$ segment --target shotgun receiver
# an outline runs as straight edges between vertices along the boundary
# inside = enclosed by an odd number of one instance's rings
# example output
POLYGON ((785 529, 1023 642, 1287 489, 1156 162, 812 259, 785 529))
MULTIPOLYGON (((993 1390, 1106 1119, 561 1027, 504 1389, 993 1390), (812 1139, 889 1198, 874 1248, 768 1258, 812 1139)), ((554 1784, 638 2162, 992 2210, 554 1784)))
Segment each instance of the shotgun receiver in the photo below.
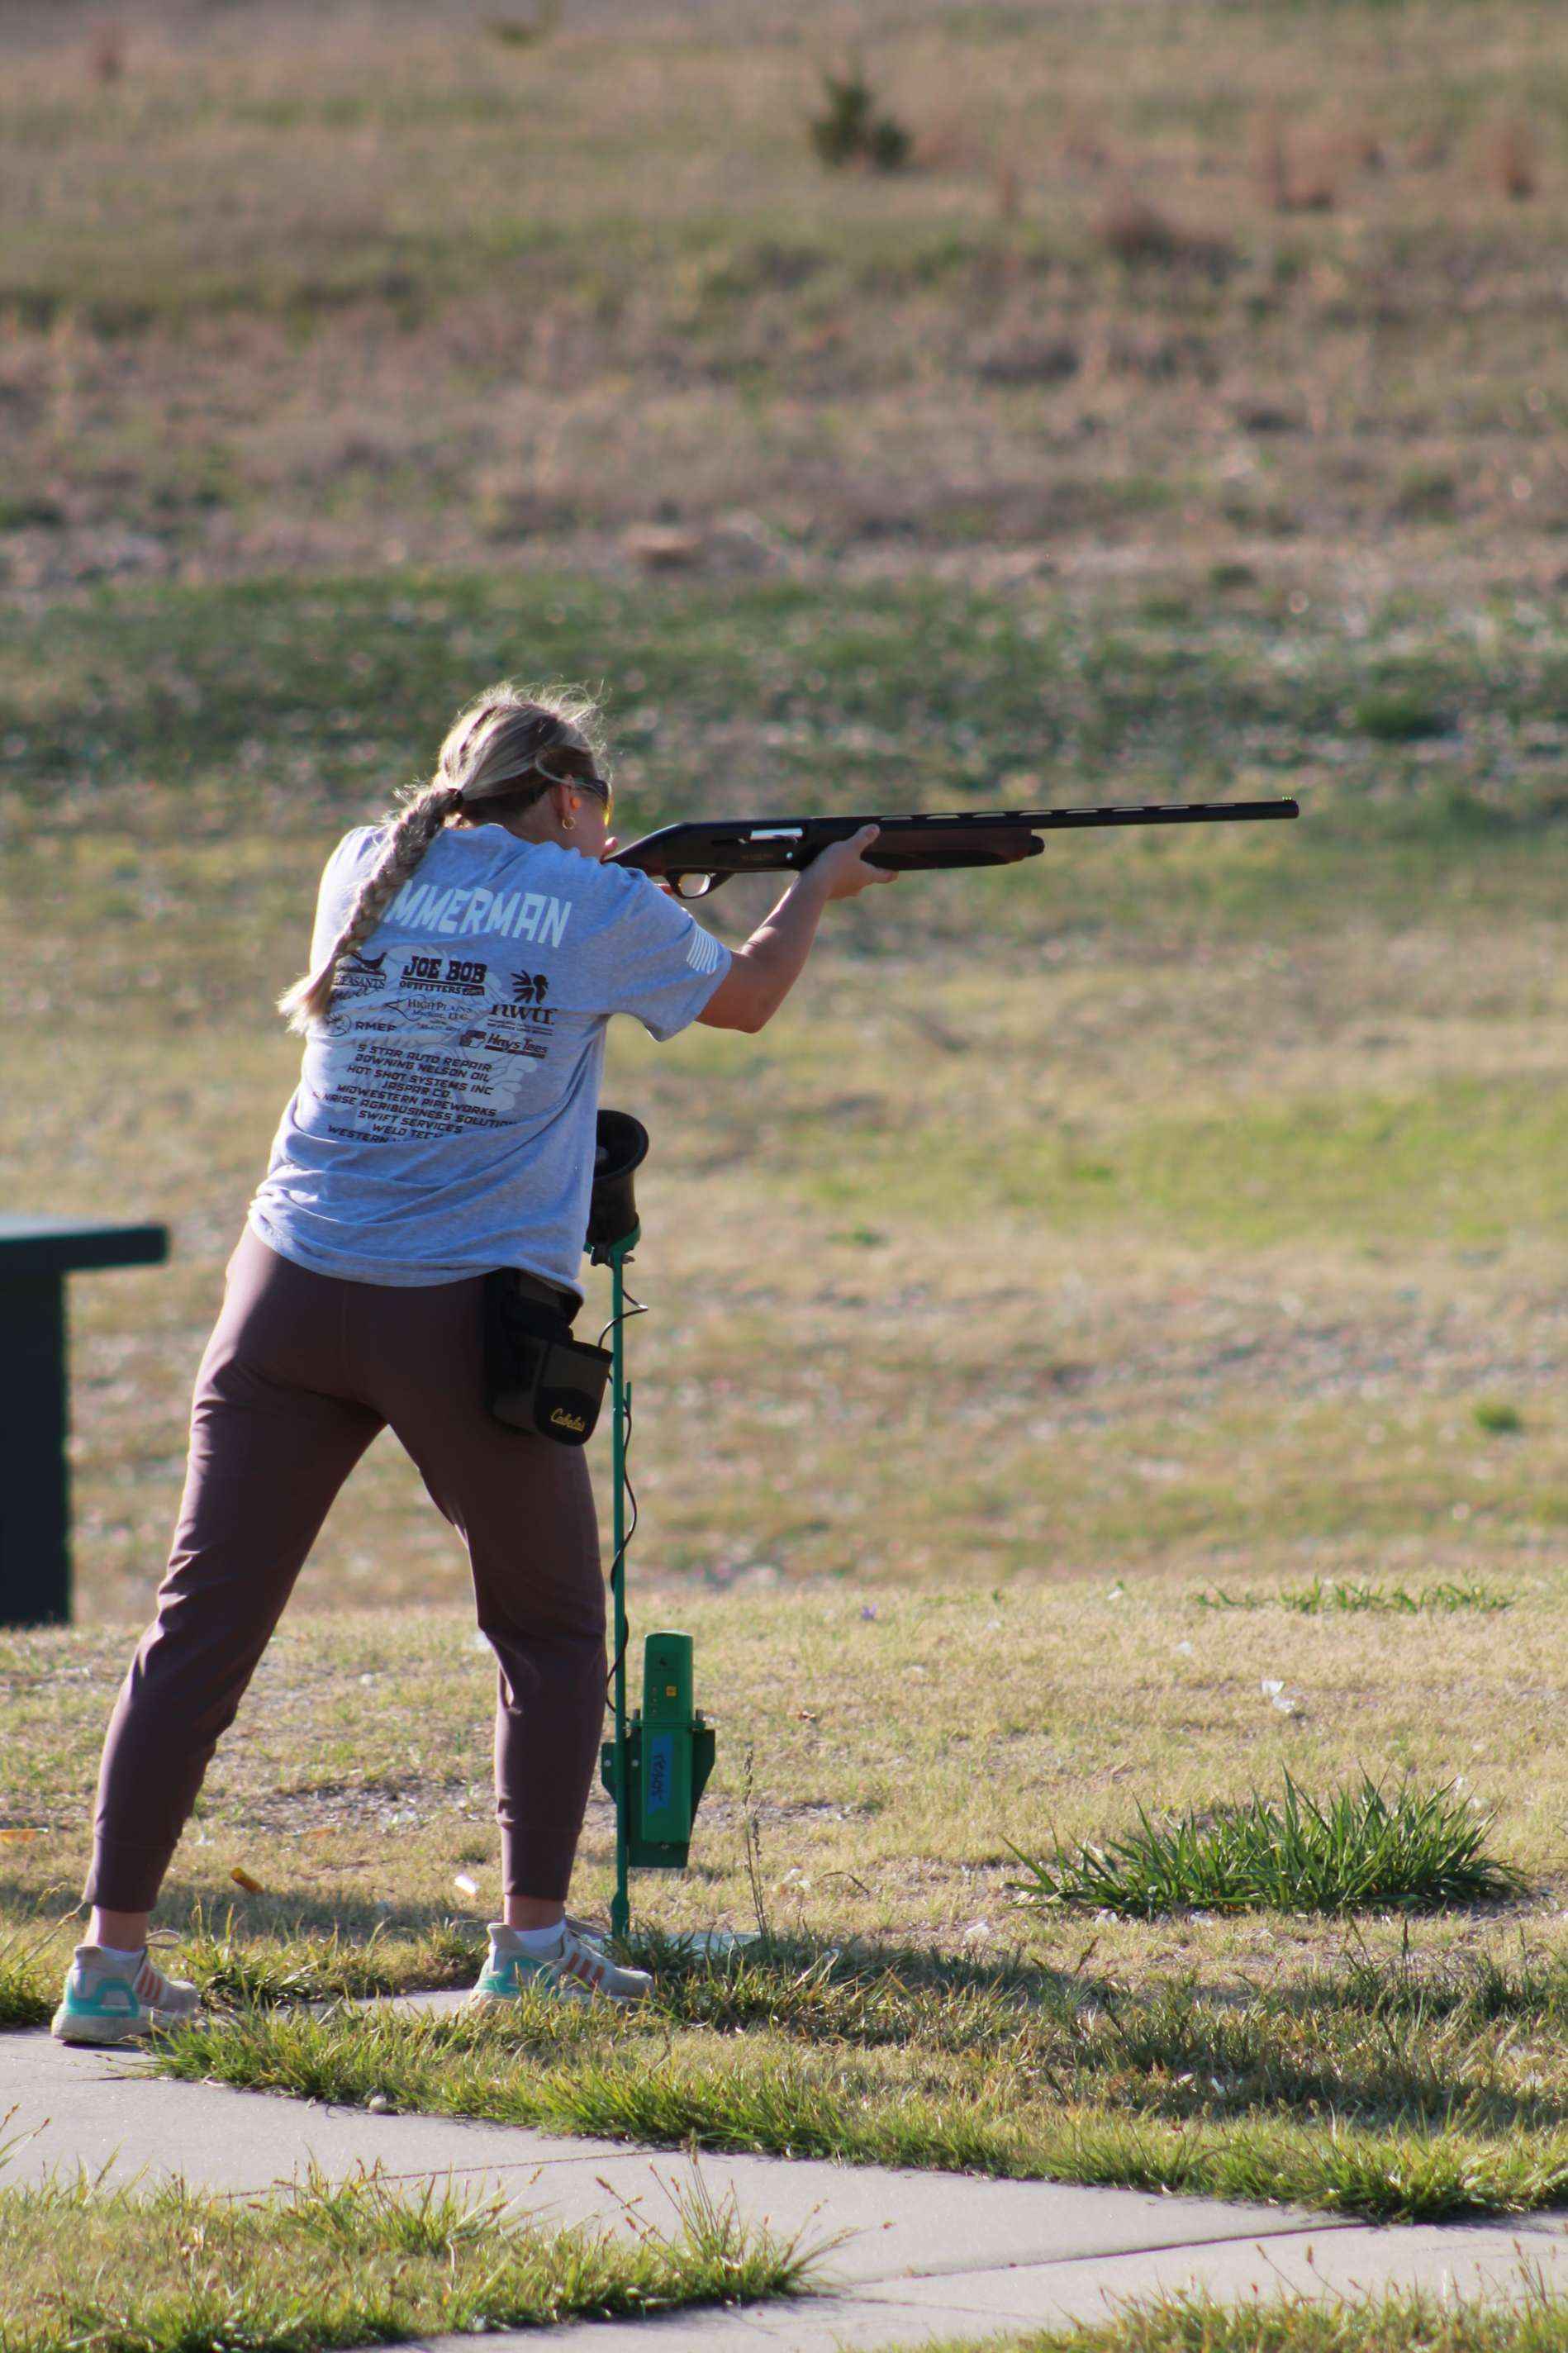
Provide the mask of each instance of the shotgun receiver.
POLYGON ((676 896, 689 900, 706 896, 732 875, 804 869, 829 844, 852 836, 869 823, 881 828, 868 862, 899 872, 1012 864, 1042 853, 1046 831, 1118 827, 1292 819, 1300 814, 1297 801, 1276 800, 930 814, 826 817, 679 823, 661 828, 615 852, 608 863, 637 869, 668 883, 676 896))

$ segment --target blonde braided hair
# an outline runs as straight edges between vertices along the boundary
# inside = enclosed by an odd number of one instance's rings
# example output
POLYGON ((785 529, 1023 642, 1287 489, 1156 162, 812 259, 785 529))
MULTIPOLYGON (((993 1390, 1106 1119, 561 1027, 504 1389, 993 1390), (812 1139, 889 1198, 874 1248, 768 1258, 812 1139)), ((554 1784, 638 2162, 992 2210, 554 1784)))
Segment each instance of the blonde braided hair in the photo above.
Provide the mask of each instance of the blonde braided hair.
POLYGON ((277 1002, 291 1030, 306 1034, 330 1009, 337 970, 342 959, 363 947, 447 824, 501 819, 516 815, 556 783, 570 782, 573 771, 592 776, 602 767, 602 736, 597 708, 589 698, 561 686, 524 689, 506 681, 482 692, 457 716, 442 744, 435 777, 401 796, 401 807, 383 820, 391 827, 379 858, 359 889, 321 967, 299 979, 277 1002), (468 800, 486 803, 486 816, 473 820, 464 806, 468 800))

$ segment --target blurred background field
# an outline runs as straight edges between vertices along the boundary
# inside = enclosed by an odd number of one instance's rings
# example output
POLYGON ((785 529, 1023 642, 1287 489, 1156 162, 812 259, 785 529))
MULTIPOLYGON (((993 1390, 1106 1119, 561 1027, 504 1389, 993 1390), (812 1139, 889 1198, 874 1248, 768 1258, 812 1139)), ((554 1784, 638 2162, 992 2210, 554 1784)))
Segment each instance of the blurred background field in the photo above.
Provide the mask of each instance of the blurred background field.
POLYGON ((4 418, 14 470, 2 507, 13 578, 38 587, 129 570, 195 575, 414 560, 615 563, 628 530, 644 562, 771 569, 829 555, 880 575, 925 561, 968 572, 1142 570, 1178 553, 1302 580, 1321 560, 1368 588, 1436 577, 1551 587, 1561 569, 1565 58, 1551 0, 796 0, 720 8, 615 0, 5 0, 0 156, 4 418), (856 78, 908 150, 902 169, 823 165, 810 126, 844 127, 825 82, 856 78))
MULTIPOLYGON (((1041 1609, 1123 1586, 1183 1622, 1200 1589, 1478 1578, 1522 1599, 1488 1628, 1488 1708, 1554 1725, 1564 1695, 1542 1644, 1567 1510, 1561 1374, 1568 1338, 1560 867, 1568 718, 1567 62, 1548 0, 1026 5, 297 6, 281 0, 0 0, 0 741, 7 1098, 0 1188, 8 1206, 169 1219, 172 1266, 79 1281, 72 1303, 79 1606, 95 1705, 159 1573, 178 1491, 189 1387, 235 1235, 296 1061, 269 1002, 299 968, 323 852, 428 765, 450 710, 495 674, 603 681, 630 833, 684 814, 1299 792, 1304 824, 1231 837, 1075 839, 1018 872, 908 883, 830 915, 825 953, 763 1039, 696 1032, 660 1051, 619 1024, 607 1096, 649 1123, 636 1373, 639 1591, 715 1610, 715 1641, 810 1581, 798 1628, 915 1590, 1041 1609), (877 109, 909 133, 900 168, 824 164, 810 132, 857 65, 877 109)), ((461 1606, 461 1559, 394 1450, 377 1447, 304 1575, 305 1609, 461 1606)), ((1399 1724, 1323 1667, 1324 1763, 1394 1759, 1399 1724)), ((803 1699, 783 1669, 744 1682, 751 1736, 784 1760, 803 1699)), ((46 1640, 9 1661, 19 1699, 63 1666, 46 1640)), ((765 903, 737 885, 712 906, 731 937, 765 903)), ((1312 1634, 1345 1662, 1366 1655, 1352 1615, 1312 1634)), ((1534 1806, 1526 1848, 1542 1861, 1557 1831, 1534 1806)))

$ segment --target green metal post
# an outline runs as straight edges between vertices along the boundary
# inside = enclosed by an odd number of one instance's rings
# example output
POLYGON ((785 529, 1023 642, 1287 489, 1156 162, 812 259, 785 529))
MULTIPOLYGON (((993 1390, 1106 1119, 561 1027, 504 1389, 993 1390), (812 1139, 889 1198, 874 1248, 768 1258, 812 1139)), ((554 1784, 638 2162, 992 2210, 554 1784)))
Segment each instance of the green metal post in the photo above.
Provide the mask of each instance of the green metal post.
POLYGON ((625 1378, 623 1341, 624 1264, 639 1237, 637 1229, 612 1248, 612 1365, 613 1597, 615 1658, 613 1683, 616 1840, 616 1884, 610 1916, 612 1936, 624 1938, 629 1927, 628 1853, 628 1820, 630 1766, 626 1715, 626 1653, 628 1638, 625 1590, 626 1534, 626 1451, 631 1391, 625 1378))

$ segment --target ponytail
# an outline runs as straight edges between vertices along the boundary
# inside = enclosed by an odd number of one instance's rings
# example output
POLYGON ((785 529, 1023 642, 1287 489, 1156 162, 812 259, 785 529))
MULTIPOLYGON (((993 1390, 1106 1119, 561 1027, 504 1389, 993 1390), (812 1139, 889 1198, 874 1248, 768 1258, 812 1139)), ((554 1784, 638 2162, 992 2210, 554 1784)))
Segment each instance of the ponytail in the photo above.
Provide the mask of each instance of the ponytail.
POLYGON ((321 966, 298 980, 277 1002, 291 1030, 308 1035, 313 1022, 329 1012, 337 969, 343 957, 354 952, 371 936, 393 900, 416 870, 433 841, 462 803, 461 787, 437 781, 426 786, 406 802, 393 826, 379 860, 362 884, 321 966))

